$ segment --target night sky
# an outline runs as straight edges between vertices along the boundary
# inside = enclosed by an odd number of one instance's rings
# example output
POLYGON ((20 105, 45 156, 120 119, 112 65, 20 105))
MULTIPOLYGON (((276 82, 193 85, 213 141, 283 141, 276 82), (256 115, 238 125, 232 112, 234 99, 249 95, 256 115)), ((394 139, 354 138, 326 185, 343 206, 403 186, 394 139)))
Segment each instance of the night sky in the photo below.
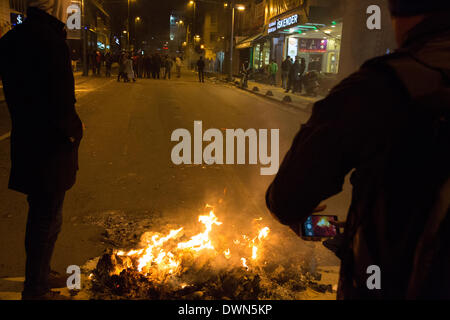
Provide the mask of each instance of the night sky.
MULTIPOLYGON (((131 5, 131 10, 132 22, 136 16, 141 17, 141 25, 138 26, 137 33, 138 37, 150 39, 153 37, 159 38, 162 40, 168 40, 169 30, 169 18, 171 10, 182 10, 187 8, 188 0, 132 0, 131 5)), ((120 30, 125 23, 127 16, 127 0, 105 0, 105 7, 109 8, 112 14, 113 20, 113 30, 120 30)))

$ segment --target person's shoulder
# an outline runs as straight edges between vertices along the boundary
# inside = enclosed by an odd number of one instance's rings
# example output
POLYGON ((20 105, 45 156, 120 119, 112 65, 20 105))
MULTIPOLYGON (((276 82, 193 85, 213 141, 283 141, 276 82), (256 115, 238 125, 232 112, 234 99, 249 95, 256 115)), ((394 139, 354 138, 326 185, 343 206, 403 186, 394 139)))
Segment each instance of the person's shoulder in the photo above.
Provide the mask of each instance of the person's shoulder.
POLYGON ((23 37, 25 33, 26 29, 26 27, 22 24, 20 24, 15 27, 7 32, 5 35, 0 38, 0 43, 5 44, 14 41, 19 38, 23 37))
POLYGON ((402 58, 401 56, 392 54, 378 57, 366 61, 358 70, 342 80, 340 83, 333 88, 330 94, 344 93, 345 94, 351 91, 353 95, 365 95, 378 92, 379 94, 388 93, 399 92, 398 88, 402 87, 402 83, 389 63, 391 61, 402 58))
POLYGON ((359 70, 353 73, 338 83, 325 98, 315 103, 313 109, 313 113, 327 114, 331 118, 342 118, 337 115, 351 115, 353 119, 359 114, 365 113, 369 114, 390 112, 396 108, 392 107, 403 102, 410 97, 407 91, 393 69, 389 66, 388 61, 396 57, 388 57, 384 56, 369 60, 363 64, 359 70))

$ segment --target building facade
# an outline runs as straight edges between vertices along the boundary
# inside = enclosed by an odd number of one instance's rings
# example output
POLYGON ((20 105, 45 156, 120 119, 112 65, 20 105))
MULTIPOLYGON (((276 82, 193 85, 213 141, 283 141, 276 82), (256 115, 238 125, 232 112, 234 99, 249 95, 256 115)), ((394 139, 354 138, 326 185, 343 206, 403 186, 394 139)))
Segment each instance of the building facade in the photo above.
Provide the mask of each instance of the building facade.
POLYGON ((169 26, 169 41, 168 50, 171 55, 180 54, 184 51, 184 45, 187 41, 186 36, 187 36, 186 27, 187 24, 184 17, 183 13, 179 11, 172 11, 170 15, 169 26))
POLYGON ((280 65, 289 55, 294 61, 296 57, 304 58, 306 62, 306 70, 335 74, 339 73, 339 67, 343 21, 342 17, 343 13, 342 0, 314 0, 306 1, 258 0, 251 3, 248 10, 243 18, 245 21, 252 20, 258 23, 258 26, 246 24, 242 25, 241 33, 248 37, 236 43, 236 47, 239 52, 240 61, 248 60, 256 73, 265 74, 268 64, 273 60, 280 65))

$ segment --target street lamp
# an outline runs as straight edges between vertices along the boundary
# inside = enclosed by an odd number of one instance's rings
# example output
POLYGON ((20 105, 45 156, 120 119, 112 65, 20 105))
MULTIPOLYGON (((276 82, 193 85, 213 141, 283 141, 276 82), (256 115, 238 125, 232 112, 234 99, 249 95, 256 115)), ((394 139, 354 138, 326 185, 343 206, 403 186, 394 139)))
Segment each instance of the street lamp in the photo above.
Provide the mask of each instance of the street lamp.
POLYGON ((192 0, 188 2, 189 6, 193 6, 193 27, 192 29, 194 35, 196 32, 196 1, 192 1, 192 0))
POLYGON ((229 81, 233 80, 232 72, 233 74, 233 54, 234 38, 234 34, 235 14, 235 9, 237 9, 240 11, 246 10, 244 5, 236 5, 234 0, 231 3, 232 13, 231 30, 230 49, 230 60, 229 77, 229 81))
POLYGON ((130 38, 131 28, 131 21, 130 15, 131 5, 131 1, 137 1, 135 0, 128 0, 128 17, 127 21, 128 35, 128 50, 132 49, 131 48, 130 38))

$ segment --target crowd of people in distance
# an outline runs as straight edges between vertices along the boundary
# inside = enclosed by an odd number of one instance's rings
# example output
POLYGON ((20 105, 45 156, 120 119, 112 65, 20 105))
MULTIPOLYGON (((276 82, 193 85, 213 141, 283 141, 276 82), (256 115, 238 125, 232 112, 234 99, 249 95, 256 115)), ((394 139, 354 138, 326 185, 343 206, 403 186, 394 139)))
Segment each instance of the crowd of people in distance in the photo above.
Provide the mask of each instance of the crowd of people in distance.
MULTIPOLYGON (((181 56, 171 57, 169 55, 157 53, 152 54, 134 53, 122 52, 118 54, 112 54, 111 52, 103 53, 100 51, 92 51, 88 56, 89 68, 94 76, 101 76, 103 67, 105 69, 104 74, 106 77, 110 77, 113 63, 118 63, 119 67, 117 81, 134 82, 139 78, 167 79, 171 79, 172 75, 172 71, 175 65, 176 77, 181 77, 181 69, 183 61, 181 56)), ((74 50, 72 53, 72 63, 73 71, 77 71, 77 64, 80 58, 74 50)))

